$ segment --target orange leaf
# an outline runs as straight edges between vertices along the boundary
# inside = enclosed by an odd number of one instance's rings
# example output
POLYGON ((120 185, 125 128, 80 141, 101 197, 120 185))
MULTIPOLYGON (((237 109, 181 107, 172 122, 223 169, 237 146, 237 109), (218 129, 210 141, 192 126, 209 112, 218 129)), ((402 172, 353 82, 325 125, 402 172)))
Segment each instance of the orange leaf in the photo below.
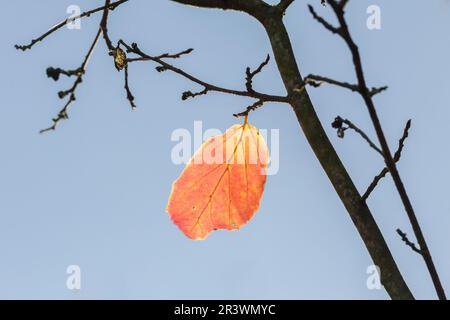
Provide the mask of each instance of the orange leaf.
POLYGON ((239 229, 251 219, 258 208, 264 189, 268 159, 268 151, 266 143, 256 127, 246 122, 242 125, 235 125, 228 129, 225 134, 208 139, 200 148, 186 166, 178 180, 174 182, 168 204, 166 209, 173 221, 188 238, 199 240, 205 239, 211 231, 221 229, 232 230, 239 229))

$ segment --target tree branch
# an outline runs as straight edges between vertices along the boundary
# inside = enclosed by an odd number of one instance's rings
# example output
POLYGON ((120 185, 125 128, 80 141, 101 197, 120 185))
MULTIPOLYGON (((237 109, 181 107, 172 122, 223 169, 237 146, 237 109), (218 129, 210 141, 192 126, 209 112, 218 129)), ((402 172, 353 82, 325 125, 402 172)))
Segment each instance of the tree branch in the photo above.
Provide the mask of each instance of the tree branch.
POLYGON ((383 156, 383 153, 378 146, 376 146, 364 131, 358 127, 348 119, 344 119, 339 116, 337 117, 336 117, 332 125, 333 128, 337 129, 339 139, 340 138, 344 138, 345 132, 346 130, 351 129, 358 133, 369 145, 369 146, 382 156, 383 156), (345 123, 346 127, 344 125, 345 123))
POLYGON ((246 70, 246 87, 248 92, 254 92, 253 85, 253 78, 262 71, 265 66, 269 63, 270 59, 270 55, 267 55, 265 61, 263 61, 255 71, 251 71, 250 67, 249 66, 246 70))
POLYGON ((68 90, 59 92, 59 97, 62 99, 69 95, 68 100, 56 117, 52 119, 53 125, 47 128, 40 131, 41 134, 47 132, 56 130, 57 125, 62 121, 68 119, 68 110, 71 105, 76 99, 75 93, 78 87, 83 81, 83 77, 87 69, 88 64, 97 44, 102 33, 101 27, 99 29, 80 67, 78 68, 77 77, 72 87, 68 90))
POLYGON ((377 135, 382 149, 386 165, 390 172, 405 209, 423 254, 424 259, 437 293, 439 299, 446 300, 446 296, 430 253, 414 210, 399 173, 394 160, 392 156, 379 119, 370 91, 367 86, 364 74, 361 58, 358 47, 353 40, 348 27, 344 14, 344 7, 349 1, 326 0, 334 12, 340 25, 337 33, 327 26, 322 18, 312 12, 314 18, 332 32, 338 34, 343 38, 350 50, 352 55, 355 71, 358 81, 359 91, 366 105, 377 135))
POLYGON ((315 111, 314 107, 306 90, 295 90, 304 87, 304 82, 301 76, 292 47, 290 39, 282 19, 278 14, 262 20, 270 40, 279 71, 290 98, 290 102, 306 137, 309 143, 356 227, 375 265, 379 266, 383 272, 381 274, 381 282, 392 299, 415 299, 404 280, 377 224, 367 205, 362 199, 352 180, 327 136, 325 131, 315 111))
POLYGON ((124 70, 125 83, 124 87, 127 95, 127 99, 129 102, 131 106, 132 110, 135 110, 137 107, 134 101, 135 101, 135 98, 131 91, 131 90, 129 86, 129 74, 128 65, 125 65, 124 70))
POLYGON ((342 31, 340 28, 334 26, 323 18, 317 14, 317 13, 312 5, 308 5, 309 10, 314 19, 318 22, 325 28, 331 32, 331 33, 341 35, 342 31))
POLYGON ((416 245, 408 239, 407 234, 402 231, 401 229, 396 229, 397 232, 401 238, 404 243, 408 246, 415 252, 421 255, 423 255, 422 251, 416 247, 416 245))
MULTIPOLYGON (((19 50, 25 51, 30 49, 39 42, 43 41, 46 38, 69 23, 84 17, 89 17, 93 14, 100 12, 104 12, 106 6, 103 6, 84 12, 77 16, 72 18, 69 18, 57 24, 46 32, 40 36, 33 40, 27 45, 15 45, 15 48, 19 50)), ((109 4, 109 10, 113 10, 117 7, 124 3, 128 2, 130 0, 122 0, 109 4)))
POLYGON ((117 54, 110 38, 109 37, 107 23, 108 25, 109 10, 109 6, 111 2, 111 0, 105 0, 105 6, 104 4, 105 10, 104 8, 102 19, 100 23, 100 26, 103 32, 103 37, 108 48, 110 52, 110 54, 114 55, 114 58, 116 58, 117 54))
POLYGON ((206 94, 211 91, 252 98, 265 101, 266 102, 276 102, 285 103, 289 102, 289 98, 286 96, 279 96, 266 94, 255 91, 245 91, 233 89, 229 89, 205 82, 181 69, 174 66, 168 63, 158 56, 151 56, 143 52, 136 43, 129 45, 124 40, 119 40, 119 44, 124 46, 128 52, 140 57, 137 59, 129 59, 128 62, 141 61, 151 61, 156 62, 160 66, 156 69, 161 72, 169 70, 203 87, 203 91, 197 94, 194 94, 188 91, 184 93, 183 97, 186 99, 190 97, 206 94))
MULTIPOLYGON (((354 92, 360 92, 360 87, 356 84, 349 84, 351 83, 335 80, 330 78, 317 75, 309 74, 305 79, 305 85, 310 85, 317 88, 323 83, 325 83, 343 88, 350 90, 354 92)), ((387 90, 388 89, 387 85, 382 87, 374 87, 369 90, 370 95, 373 96, 387 90)), ((303 90, 300 88, 296 90, 303 90)))
MULTIPOLYGON (((381 170, 381 172, 376 176, 375 176, 373 180, 362 197, 364 201, 366 201, 370 195, 377 186, 380 180, 384 178, 389 172, 389 169, 386 167, 381 170)), ((409 130, 411 126, 411 120, 408 120, 408 121, 405 127, 402 138, 399 141, 399 145, 397 150, 394 156, 394 160, 396 163, 400 160, 404 146, 404 143, 407 138, 409 134, 409 130)))
POLYGON ((242 113, 233 114, 234 117, 238 118, 242 117, 246 117, 248 116, 250 112, 254 111, 259 108, 263 106, 265 102, 263 100, 259 100, 257 101, 251 105, 247 107, 245 111, 241 112, 242 113))

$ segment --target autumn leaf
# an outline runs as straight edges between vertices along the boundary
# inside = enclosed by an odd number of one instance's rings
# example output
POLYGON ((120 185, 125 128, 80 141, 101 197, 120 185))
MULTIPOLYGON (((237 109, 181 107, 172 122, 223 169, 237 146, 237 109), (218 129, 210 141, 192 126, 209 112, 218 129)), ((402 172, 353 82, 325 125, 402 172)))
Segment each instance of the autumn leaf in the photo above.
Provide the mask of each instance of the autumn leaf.
POLYGON ((167 211, 173 221, 186 236, 192 239, 201 240, 206 238, 210 232, 219 229, 234 230, 239 229, 249 221, 258 209, 266 181, 266 172, 268 160, 268 151, 266 143, 257 128, 246 122, 240 125, 235 125, 228 129, 225 134, 208 139, 199 149, 186 166, 178 180, 174 182, 167 206, 167 211))

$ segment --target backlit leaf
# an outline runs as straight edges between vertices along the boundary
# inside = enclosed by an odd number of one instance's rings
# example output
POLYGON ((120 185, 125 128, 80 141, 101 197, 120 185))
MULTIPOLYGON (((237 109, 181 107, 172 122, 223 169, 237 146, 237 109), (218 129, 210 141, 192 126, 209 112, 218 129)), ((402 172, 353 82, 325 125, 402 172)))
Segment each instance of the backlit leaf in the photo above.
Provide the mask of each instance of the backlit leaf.
POLYGON ((174 183, 167 207, 167 211, 174 222, 187 237, 198 240, 205 239, 210 232, 219 229, 234 230, 240 228, 250 220, 258 209, 264 189, 268 159, 268 151, 265 141, 256 127, 246 122, 242 125, 235 125, 228 129, 225 134, 208 139, 199 149, 186 166, 178 180, 174 183))

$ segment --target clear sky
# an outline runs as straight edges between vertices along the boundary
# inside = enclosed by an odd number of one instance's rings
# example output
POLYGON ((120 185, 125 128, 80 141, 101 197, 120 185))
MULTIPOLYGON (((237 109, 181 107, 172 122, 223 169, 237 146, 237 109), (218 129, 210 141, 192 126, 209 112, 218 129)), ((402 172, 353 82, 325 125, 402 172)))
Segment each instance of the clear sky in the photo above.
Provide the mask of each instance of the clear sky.
MULTIPOLYGON (((97 48, 68 120, 54 133, 39 136, 38 131, 49 125, 62 104, 55 93, 70 86, 73 80, 64 79, 58 83, 46 78, 45 71, 48 66, 72 68, 79 66, 96 32, 99 14, 83 21, 81 30, 62 30, 26 53, 15 51, 13 44, 27 42, 66 16, 66 7, 75 3, 85 10, 100 5, 103 1, 44 0, 40 1, 18 0, 3 2, 1 54, 0 163, 0 298, 124 299, 247 299, 312 299, 387 299, 385 290, 368 290, 366 269, 372 262, 356 230, 306 141, 291 109, 283 105, 268 105, 251 115, 251 122, 260 128, 280 130, 280 168, 278 174, 269 177, 260 210, 249 224, 237 232, 215 232, 204 242, 189 241, 172 223, 165 210, 172 183, 184 168, 171 162, 172 132, 180 127, 192 131, 196 120, 203 120, 203 127, 223 130, 237 122, 231 114, 244 110, 250 100, 213 93, 184 103, 180 98, 181 92, 199 88, 173 73, 156 73, 152 64, 131 65, 129 74, 139 110, 131 113, 123 88, 123 76, 114 69, 103 43, 97 48), (66 267, 77 264, 81 269, 81 291, 71 291, 66 288, 66 267)), ((411 117, 413 125, 399 168, 411 197, 445 287, 450 294, 450 201, 448 184, 450 180, 448 138, 450 87, 450 4, 447 0, 421 1, 357 0, 348 5, 348 17, 352 33, 360 47, 370 85, 390 85, 390 90, 376 98, 378 110, 393 150, 406 122, 411 117), (373 3, 382 9, 382 30, 369 31, 366 26, 366 8, 373 3)), ((112 14, 110 24, 111 38, 138 42, 143 49, 154 54, 194 47, 195 52, 175 63, 205 80, 228 87, 243 88, 245 67, 258 65, 271 50, 263 28, 245 14, 187 7, 164 0, 133 0, 112 14)), ((368 116, 359 96, 338 88, 309 89, 316 109, 332 141, 361 192, 384 165, 382 161, 357 135, 348 134, 344 140, 338 139, 330 124, 336 115, 347 117, 375 137, 368 116)), ((343 42, 312 21, 305 4, 313 2, 321 14, 331 18, 329 9, 320 7, 316 1, 297 0, 286 15, 286 22, 303 74, 315 73, 353 82, 354 76, 349 54, 343 42)), ((369 199, 369 204, 408 284, 417 298, 435 298, 434 291, 422 259, 401 242, 395 231, 399 226, 413 238, 412 231, 390 179, 385 179, 369 199)), ((256 89, 270 93, 285 94, 276 66, 272 63, 255 81, 256 89)))

